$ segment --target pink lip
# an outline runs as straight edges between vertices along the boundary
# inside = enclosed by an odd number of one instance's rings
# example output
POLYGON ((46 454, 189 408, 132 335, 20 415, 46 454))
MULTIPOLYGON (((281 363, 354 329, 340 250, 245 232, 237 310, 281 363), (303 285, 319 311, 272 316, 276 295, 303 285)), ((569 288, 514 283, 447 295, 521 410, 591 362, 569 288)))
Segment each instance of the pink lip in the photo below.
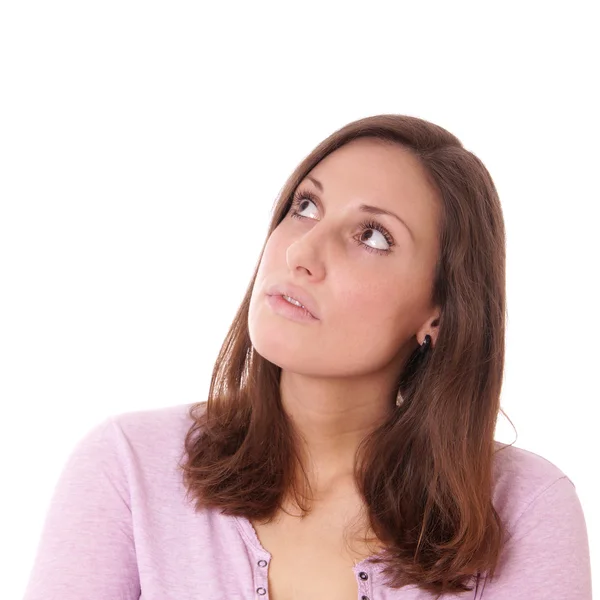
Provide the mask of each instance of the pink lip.
POLYGON ((277 296, 286 295, 300 302, 312 316, 316 319, 320 318, 318 309, 316 303, 310 294, 298 286, 291 284, 275 284, 269 288, 266 292, 268 296, 277 296))
POLYGON ((280 295, 267 295, 266 298, 267 303, 274 312, 288 319, 302 323, 316 323, 317 319, 305 309, 297 306, 287 301, 280 295))

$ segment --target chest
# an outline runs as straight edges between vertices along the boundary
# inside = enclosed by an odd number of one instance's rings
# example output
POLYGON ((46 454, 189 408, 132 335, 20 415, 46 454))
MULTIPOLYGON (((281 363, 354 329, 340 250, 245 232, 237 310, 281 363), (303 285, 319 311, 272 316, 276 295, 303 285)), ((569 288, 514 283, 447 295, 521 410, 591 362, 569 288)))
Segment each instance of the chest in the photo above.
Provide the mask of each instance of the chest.
POLYGON ((316 600, 356 600, 358 596, 358 586, 357 575, 353 570, 354 565, 378 551, 377 542, 364 539, 368 531, 367 520, 360 504, 349 498, 343 501, 320 506, 305 517, 291 516, 282 511, 271 523, 252 522, 260 543, 271 555, 268 577, 270 600, 299 600, 309 598, 316 600))

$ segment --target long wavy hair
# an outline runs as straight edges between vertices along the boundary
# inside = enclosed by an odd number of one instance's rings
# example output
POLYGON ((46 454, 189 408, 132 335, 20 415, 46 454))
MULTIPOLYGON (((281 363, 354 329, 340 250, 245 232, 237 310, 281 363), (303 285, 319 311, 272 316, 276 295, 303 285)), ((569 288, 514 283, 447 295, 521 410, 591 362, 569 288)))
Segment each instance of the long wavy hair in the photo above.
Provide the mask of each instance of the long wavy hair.
MULTIPOLYGON (((296 187, 321 160, 345 144, 360 137, 372 137, 404 146, 418 156, 441 200, 440 247, 431 295, 433 304, 441 307, 437 344, 422 356, 417 349, 398 376, 398 392, 402 400, 386 421, 363 440, 355 457, 355 477, 373 531, 386 550, 376 556, 391 588, 413 584, 435 594, 473 590, 468 583, 485 573, 493 577, 505 539, 505 528, 492 503, 494 453, 498 450, 494 437, 500 403, 505 351, 505 230, 500 201, 492 179, 484 164, 447 130, 428 121, 409 116, 386 114, 364 118, 348 124, 328 136, 302 161, 287 180, 275 203, 267 238, 287 214, 296 187)), ((194 421, 185 438, 185 460, 180 464, 188 497, 193 497, 197 511, 212 506, 225 514, 270 521, 281 507, 284 496, 291 492, 302 509, 307 512, 296 476, 303 469, 299 459, 297 434, 282 407, 279 387, 281 368, 254 352, 248 331, 248 309, 264 245, 255 272, 214 364, 208 399, 191 405, 189 415, 194 421)))

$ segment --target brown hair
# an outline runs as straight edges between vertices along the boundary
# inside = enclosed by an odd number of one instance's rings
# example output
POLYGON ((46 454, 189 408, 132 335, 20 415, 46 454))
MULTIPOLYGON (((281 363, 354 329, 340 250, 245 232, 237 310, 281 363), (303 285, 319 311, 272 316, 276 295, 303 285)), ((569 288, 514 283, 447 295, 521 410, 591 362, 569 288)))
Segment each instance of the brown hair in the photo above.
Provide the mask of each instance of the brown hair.
MULTIPOLYGON (((436 345, 419 361, 417 349, 398 378, 402 402, 382 425, 363 440, 356 457, 355 477, 367 509, 371 528, 387 548, 375 561, 383 564, 390 588, 413 584, 433 593, 469 591, 468 580, 487 571, 492 578, 505 540, 504 527, 492 503, 494 440, 503 377, 505 345, 505 233, 501 204, 492 178, 483 163, 446 129, 416 117, 387 114, 364 118, 344 126, 319 144, 295 169, 276 200, 268 236, 285 217, 296 187, 324 157, 354 139, 367 136, 404 146, 419 157, 441 200, 440 249, 432 291, 433 304, 442 307, 436 345)), ((195 420, 185 439, 186 461, 181 467, 188 492, 195 500, 196 508, 215 507, 225 514, 263 520, 273 518, 290 489, 302 507, 295 481, 299 462, 296 433, 281 406, 279 386, 280 368, 253 351, 248 329, 248 307, 264 247, 252 279, 214 365, 207 402, 193 404, 189 414, 195 420)))

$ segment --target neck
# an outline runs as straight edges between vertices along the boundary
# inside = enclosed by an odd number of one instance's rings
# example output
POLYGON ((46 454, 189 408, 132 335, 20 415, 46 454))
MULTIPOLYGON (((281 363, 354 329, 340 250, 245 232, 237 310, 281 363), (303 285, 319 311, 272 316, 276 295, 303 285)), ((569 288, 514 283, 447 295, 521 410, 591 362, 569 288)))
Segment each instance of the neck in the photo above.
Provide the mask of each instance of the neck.
POLYGON ((282 406, 302 439, 302 445, 299 449, 304 468, 314 489, 322 490, 344 481, 353 480, 355 454, 362 440, 388 417, 395 406, 390 396, 390 385, 374 378, 364 379, 319 379, 282 371, 280 385, 282 406))

